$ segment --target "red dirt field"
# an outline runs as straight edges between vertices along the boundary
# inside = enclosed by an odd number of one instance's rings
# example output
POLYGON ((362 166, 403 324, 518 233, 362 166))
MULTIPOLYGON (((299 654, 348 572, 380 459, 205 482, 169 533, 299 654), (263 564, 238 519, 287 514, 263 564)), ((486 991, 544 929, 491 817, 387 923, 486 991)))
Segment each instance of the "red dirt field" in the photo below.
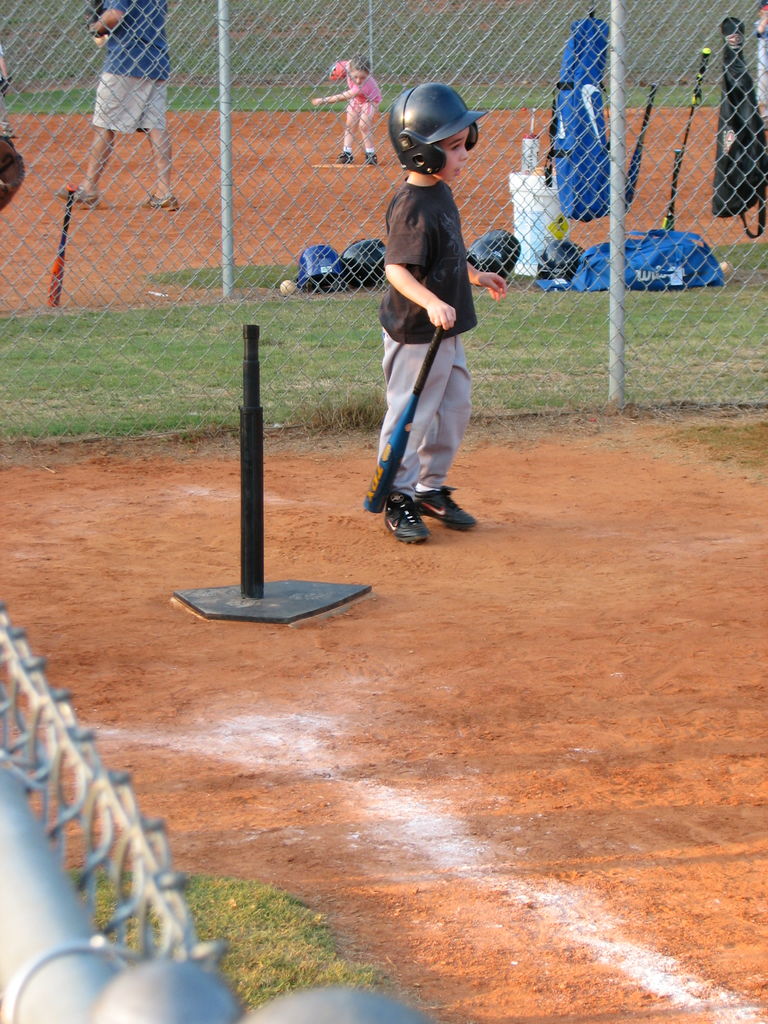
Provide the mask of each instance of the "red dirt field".
POLYGON ((231 447, 99 444, 13 452, 0 469, 1 598, 37 653, 47 656, 50 684, 69 689, 81 723, 96 729, 98 748, 109 769, 130 769, 143 814, 165 817, 177 869, 258 878, 289 890, 328 916, 345 954, 379 964, 401 997, 445 1024, 642 1021, 646 1024, 756 1024, 768 1021, 768 795, 766 742, 768 574, 765 470, 716 461, 683 434, 683 422, 607 418, 500 438, 471 437, 454 467, 457 498, 481 520, 477 530, 463 535, 436 527, 425 546, 398 545, 360 505, 372 468, 372 442, 266 443, 266 578, 370 584, 373 594, 337 614, 292 627, 203 621, 172 601, 173 591, 239 584, 239 458, 231 447))
MULTIPOLYGON (((97 210, 75 210, 70 231, 63 307, 101 307, 109 304, 158 305, 198 298, 178 284, 153 284, 153 274, 220 264, 219 131, 216 114, 173 113, 169 116, 174 149, 175 189, 183 205, 176 214, 137 209, 153 183, 148 143, 141 137, 121 137, 103 182, 106 206, 97 210)), ((236 266, 295 263, 302 248, 322 241, 342 251, 356 238, 383 237, 385 204, 403 174, 389 149, 383 116, 378 127, 381 167, 333 167, 342 124, 339 112, 269 114, 236 112, 233 116, 234 240, 236 266)), ((0 309, 44 309, 50 272, 60 235, 63 203, 52 194, 68 181, 78 185, 91 137, 89 117, 75 115, 15 118, 18 146, 29 168, 21 193, 4 212, 7 237, 20 240, 17 249, 5 255, 0 309)), ((530 113, 493 110, 483 119, 481 137, 466 180, 456 188, 467 244, 490 228, 514 228, 508 173, 519 170, 523 134, 529 129, 530 113)), ((677 209, 677 228, 699 232, 711 245, 748 242, 738 218, 715 219, 710 216, 717 110, 701 107, 694 118, 683 169, 677 209)), ((687 112, 663 107, 654 112, 647 136, 642 176, 628 219, 629 230, 646 230, 660 226, 668 200, 674 148, 679 145, 687 112)), ((608 218, 586 224, 572 224, 571 237, 583 247, 608 239, 608 218)), ((628 111, 628 151, 632 149, 643 111, 628 111)), ((535 130, 546 130, 542 111, 535 130)))

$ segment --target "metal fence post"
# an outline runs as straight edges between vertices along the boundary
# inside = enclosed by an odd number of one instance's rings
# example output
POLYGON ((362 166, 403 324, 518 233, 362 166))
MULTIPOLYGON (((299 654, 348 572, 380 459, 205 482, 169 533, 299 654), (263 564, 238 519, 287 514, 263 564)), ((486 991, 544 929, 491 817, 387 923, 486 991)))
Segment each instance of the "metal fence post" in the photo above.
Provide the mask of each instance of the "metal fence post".
POLYGON ((609 402, 620 410, 624 404, 625 372, 625 305, 626 291, 625 274, 626 204, 625 200, 626 180, 625 164, 626 156, 625 61, 625 46, 626 8, 625 0, 612 0, 610 28, 610 151, 611 155, 610 170, 610 272, 609 295, 609 371, 608 392, 609 402))
POLYGON ((221 162, 220 182, 221 188, 222 290, 224 297, 231 296, 234 286, 233 194, 231 113, 232 109, 231 86, 231 71, 228 0, 218 0, 219 91, 220 158, 221 162))

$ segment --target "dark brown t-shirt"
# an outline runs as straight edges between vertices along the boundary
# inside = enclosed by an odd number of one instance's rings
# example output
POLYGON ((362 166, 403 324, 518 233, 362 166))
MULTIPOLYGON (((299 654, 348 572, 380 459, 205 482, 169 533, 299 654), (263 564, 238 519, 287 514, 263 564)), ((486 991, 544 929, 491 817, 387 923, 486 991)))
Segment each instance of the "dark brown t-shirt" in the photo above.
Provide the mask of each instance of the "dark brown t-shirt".
MULTIPOLYGON (((416 279, 441 299, 456 308, 457 318, 451 334, 461 334, 475 327, 477 322, 467 269, 465 245, 462 238, 460 216, 450 189, 443 181, 431 186, 414 186, 406 182, 395 194, 389 206, 386 217, 388 235, 386 245, 385 264, 405 265, 416 279)), ((434 329, 423 307, 414 304, 390 285, 380 304, 380 322, 389 335, 400 343, 412 344, 430 342, 434 329)))

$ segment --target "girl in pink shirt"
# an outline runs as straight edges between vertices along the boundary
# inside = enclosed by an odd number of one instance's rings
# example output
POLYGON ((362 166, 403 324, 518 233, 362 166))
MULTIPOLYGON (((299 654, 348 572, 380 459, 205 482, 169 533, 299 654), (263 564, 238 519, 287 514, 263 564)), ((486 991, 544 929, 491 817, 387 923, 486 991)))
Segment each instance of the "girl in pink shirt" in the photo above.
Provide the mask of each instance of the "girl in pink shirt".
POLYGON ((354 129, 359 128, 365 149, 365 165, 377 165, 377 160, 373 138, 373 120, 383 96, 371 72, 370 64, 365 57, 353 57, 352 59, 339 61, 332 68, 329 76, 332 82, 346 77, 347 89, 341 93, 312 99, 313 106, 347 100, 347 105, 343 149, 337 160, 341 164, 353 164, 352 145, 354 129))

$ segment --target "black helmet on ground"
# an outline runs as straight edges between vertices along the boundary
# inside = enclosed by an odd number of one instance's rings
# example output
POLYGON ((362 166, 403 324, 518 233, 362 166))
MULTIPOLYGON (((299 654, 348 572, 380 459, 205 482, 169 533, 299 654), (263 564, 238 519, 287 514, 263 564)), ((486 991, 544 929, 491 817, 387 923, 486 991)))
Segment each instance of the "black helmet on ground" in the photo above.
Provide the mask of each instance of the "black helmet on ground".
POLYGON ((567 281, 572 280, 578 270, 584 250, 569 239, 552 239, 546 246, 538 258, 538 270, 537 277, 541 279, 563 279, 567 281))
POLYGON ((467 261, 481 272, 495 272, 505 278, 514 273, 514 269, 520 257, 521 244, 514 234, 502 229, 495 229, 487 232, 479 237, 467 250, 467 261))
POLYGON ((345 282, 350 287, 377 287, 382 285, 385 280, 384 260, 385 252, 385 245, 379 238, 358 240, 352 243, 341 253, 341 260, 345 282))

